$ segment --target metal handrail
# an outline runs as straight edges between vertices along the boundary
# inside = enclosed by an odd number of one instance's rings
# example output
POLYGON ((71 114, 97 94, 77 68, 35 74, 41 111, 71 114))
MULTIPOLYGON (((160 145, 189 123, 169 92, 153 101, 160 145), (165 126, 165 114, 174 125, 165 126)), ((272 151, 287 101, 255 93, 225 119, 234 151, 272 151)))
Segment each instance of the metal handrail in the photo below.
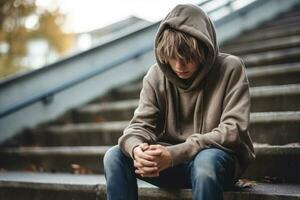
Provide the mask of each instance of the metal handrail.
POLYGON ((71 87, 89 79, 105 72, 121 64, 130 60, 135 59, 148 52, 152 50, 154 48, 151 46, 141 49, 140 49, 134 52, 130 55, 116 60, 103 66, 101 69, 95 70, 89 73, 62 85, 54 88, 42 94, 34 96, 28 100, 24 101, 16 106, 13 106, 1 112, 0 113, 0 118, 15 112, 25 107, 37 102, 41 101, 45 102, 50 98, 54 96, 55 94, 60 92, 71 87))

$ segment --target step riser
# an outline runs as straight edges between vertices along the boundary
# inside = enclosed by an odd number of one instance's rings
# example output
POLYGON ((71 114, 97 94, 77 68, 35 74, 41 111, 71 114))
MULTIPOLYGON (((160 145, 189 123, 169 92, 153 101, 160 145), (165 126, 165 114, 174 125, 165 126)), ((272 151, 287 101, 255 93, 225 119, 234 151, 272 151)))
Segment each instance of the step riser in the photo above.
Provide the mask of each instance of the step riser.
MULTIPOLYGON (((5 169, 16 170, 23 170, 27 168, 33 164, 39 167, 41 167, 46 171, 73 172, 71 165, 73 164, 77 164, 90 170, 94 173, 104 173, 103 168, 103 161, 102 163, 103 155, 99 154, 100 155, 83 155, 79 156, 63 155, 52 155, 36 156, 28 155, 24 156, 10 155, 1 155, 0 166, 5 169)), ((275 156, 265 155, 257 155, 257 159, 247 170, 244 177, 258 180, 262 179, 266 176, 277 177, 283 179, 287 181, 300 181, 300 173, 299 175, 300 162, 299 155, 276 154, 275 156)))
POLYGON ((107 110, 97 113, 79 112, 75 118, 75 120, 77 123, 88 122, 98 122, 117 121, 122 121, 129 120, 133 117, 134 111, 137 108, 133 107, 135 108, 131 108, 119 110, 107 110))
POLYGON ((284 19, 279 19, 275 21, 273 21, 262 26, 265 28, 269 28, 281 26, 286 26, 284 25, 290 24, 299 23, 300 19, 300 18, 298 15, 297 17, 295 16, 291 17, 284 17, 284 19))
MULTIPOLYGON (((118 130, 104 131, 99 130, 91 131, 75 131, 67 133, 59 132, 51 132, 53 133, 38 131, 28 131, 22 135, 23 141, 22 145, 28 146, 36 145, 43 146, 90 146, 109 145, 113 145, 117 144, 119 138, 123 132, 123 128, 118 130)), ((300 130, 300 123, 297 121, 288 121, 286 122, 272 122, 250 123, 250 127, 249 130, 253 141, 259 143, 266 143, 274 145, 282 145, 295 142, 300 140, 300 134, 298 134, 300 130)), ((17 143, 13 145, 21 145, 17 143)), ((13 142, 9 142, 10 144, 13 142)))
MULTIPOLYGON (((23 200, 41 200, 39 199, 48 200, 64 200, 68 199, 77 200, 96 200, 106 200, 106 187, 104 186, 98 188, 91 188, 90 191, 82 191, 74 189, 67 187, 50 189, 30 188, 22 185, 17 187, 12 186, 0 187, 0 199, 20 200, 21 196, 23 200)), ((138 192, 140 200, 173 200, 177 199, 184 200, 192 200, 192 194, 190 189, 183 191, 168 191, 165 189, 153 189, 139 188, 138 192)), ((223 196, 224 200, 249 200, 251 197, 251 200, 299 200, 300 197, 273 195, 257 194, 254 193, 250 194, 245 192, 224 192, 223 196)))
POLYGON ((299 181, 300 179, 299 166, 300 168, 300 156, 298 155, 290 155, 284 154, 286 155, 278 155, 274 156, 274 155, 263 156, 257 155, 255 162, 255 163, 248 168, 243 176, 244 177, 259 180, 267 176, 275 178, 278 178, 279 180, 288 181, 299 181))
POLYGON ((25 145, 26 144, 30 145, 37 144, 41 146, 87 146, 114 145, 118 143, 118 139, 122 134, 123 130, 119 129, 121 130, 101 131, 94 131, 76 132, 68 133, 54 132, 50 133, 40 132, 35 132, 27 133, 31 139, 26 141, 25 145))
POLYGON ((72 168, 72 164, 76 164, 81 166, 93 173, 104 173, 103 168, 103 161, 102 163, 103 156, 100 152, 99 155, 90 154, 82 155, 65 155, 67 154, 59 155, 18 155, 10 155, 4 154, 4 155, 0 153, 0 157, 1 159, 0 164, 1 168, 17 171, 19 170, 26 171, 30 171, 33 167, 41 170, 37 171, 48 172, 75 172, 72 168))
POLYGON ((16 187, 18 188, 12 187, 0 187, 0 199, 18 200, 22 199, 23 200, 42 200, 64 200, 68 199, 77 200, 96 200, 94 199, 104 200, 106 199, 105 194, 99 195, 94 191, 87 192, 83 191, 83 192, 77 190, 67 189, 48 189, 50 190, 37 188, 35 189, 31 189, 24 187, 25 188, 16 187))
POLYGON ((244 62, 246 67, 255 67, 267 65, 283 64, 288 63, 299 62, 300 60, 300 55, 298 54, 292 54, 282 57, 275 57, 271 59, 267 59, 251 60, 246 57, 243 58, 244 62))
POLYGON ((251 87, 259 86, 276 85, 282 85, 291 84, 295 84, 300 82, 299 78, 300 76, 300 71, 298 72, 294 72, 282 74, 272 75, 265 76, 247 77, 249 78, 249 82, 251 87))
POLYGON ((255 49, 250 49, 248 50, 246 46, 242 46, 242 45, 236 48, 229 49, 225 49, 221 51, 224 52, 238 56, 243 56, 247 54, 262 53, 267 51, 282 50, 288 49, 291 48, 300 47, 300 42, 295 43, 283 45, 273 46, 264 47, 255 49), (242 49, 244 50, 241 50, 242 49))
POLYGON ((271 32, 252 32, 248 34, 233 41, 228 42, 228 44, 238 44, 255 42, 260 41, 264 41, 270 39, 280 38, 292 36, 298 36, 300 33, 300 29, 295 27, 292 28, 284 31, 282 30, 278 32, 277 31, 271 32))
POLYGON ((283 95, 278 96, 260 97, 251 98, 251 112, 259 112, 278 111, 293 111, 300 110, 300 92, 299 94, 283 95))
POLYGON ((298 142, 300 141, 300 133, 299 135, 300 127, 300 123, 297 121, 291 121, 289 122, 272 122, 258 123, 254 123, 250 124, 250 134, 253 141, 257 143, 265 143, 273 145, 282 145, 291 143, 298 142))
POLYGON ((113 95, 109 93, 109 94, 106 95, 97 101, 103 102, 116 101, 123 100, 138 99, 139 97, 141 88, 137 89, 139 90, 127 91, 118 91, 113 94, 113 95))

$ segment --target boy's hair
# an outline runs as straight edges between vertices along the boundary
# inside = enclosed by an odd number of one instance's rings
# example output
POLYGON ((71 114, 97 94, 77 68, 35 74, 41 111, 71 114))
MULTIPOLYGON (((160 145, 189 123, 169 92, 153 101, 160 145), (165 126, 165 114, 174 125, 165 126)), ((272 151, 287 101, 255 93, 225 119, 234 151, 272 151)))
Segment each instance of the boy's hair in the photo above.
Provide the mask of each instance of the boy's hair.
POLYGON ((160 62, 163 63, 167 63, 171 59, 178 59, 182 60, 187 63, 191 62, 200 61, 200 63, 204 63, 205 59, 205 54, 204 45, 201 45, 198 40, 194 37, 185 33, 177 31, 176 30, 167 28, 163 32, 159 37, 157 46, 156 50, 157 56, 160 62))

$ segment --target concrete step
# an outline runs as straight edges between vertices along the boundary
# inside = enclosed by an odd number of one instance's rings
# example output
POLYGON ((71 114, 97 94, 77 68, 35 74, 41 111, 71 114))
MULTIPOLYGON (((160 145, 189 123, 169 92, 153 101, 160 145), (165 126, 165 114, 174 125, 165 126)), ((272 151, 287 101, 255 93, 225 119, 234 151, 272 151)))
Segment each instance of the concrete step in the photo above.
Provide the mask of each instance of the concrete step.
POLYGON ((117 121, 113 122, 89 123, 72 124, 51 126, 45 128, 39 129, 35 129, 29 130, 23 134, 21 141, 23 141, 22 145, 31 146, 37 145, 42 146, 64 146, 68 145, 73 146, 80 146, 85 145, 89 146, 98 145, 112 145, 117 144, 118 138, 122 135, 123 131, 129 123, 129 121, 117 121))
MULTIPOLYGON (((74 172, 74 165, 82 167, 91 173, 103 173, 103 165, 102 160, 105 153, 108 150, 109 146, 96 146, 84 147, 34 147, 12 148, 5 148, 0 150, 0 166, 5 169, 12 170, 29 170, 33 168, 48 172, 74 172)), ((247 170, 244 177, 259 180, 264 178, 265 176, 274 177, 281 180, 290 181, 300 181, 300 176, 299 172, 300 164, 300 144, 295 145, 274 146, 266 145, 258 145, 254 147, 257 155, 257 159, 247 170)))
MULTIPOLYGON (((252 87, 250 90, 252 104, 251 111, 254 112, 277 111, 287 111, 300 110, 300 84, 289 84, 291 85, 272 86, 268 86, 252 87)), ((132 117, 135 109, 137 108, 139 101, 137 98, 132 100, 125 100, 121 101, 109 102, 97 104, 91 104, 78 109, 77 110, 76 122, 80 123, 85 122, 102 122, 111 121, 130 120, 132 117)), ((137 87, 136 94, 137 97, 141 89, 137 87)))
POLYGON ((292 28, 295 27, 299 27, 300 23, 299 21, 293 21, 283 24, 274 25, 268 26, 263 26, 256 29, 254 29, 258 32, 262 32, 264 31, 266 32, 271 31, 275 31, 279 30, 292 28))
POLYGON ((245 56, 241 56, 245 63, 246 67, 250 67, 267 65, 276 64, 280 64, 298 62, 300 61, 300 48, 289 48, 291 49, 282 50, 278 50, 265 52, 263 53, 249 54, 245 56))
POLYGON ((109 93, 103 97, 97 99, 95 103, 112 101, 127 100, 139 99, 140 91, 142 88, 142 81, 139 82, 131 85, 128 85, 121 88, 116 89, 113 94, 109 93))
POLYGON ((251 86, 275 85, 280 85, 291 84, 300 83, 300 64, 299 62, 297 63, 280 64, 274 65, 264 66, 248 68, 247 71, 248 78, 251 86))
POLYGON ((278 30, 270 32, 264 31, 252 30, 248 32, 241 35, 241 36, 229 41, 223 44, 233 44, 250 43, 258 41, 263 41, 269 39, 279 38, 284 37, 295 36, 300 34, 300 27, 298 26, 299 27, 294 27, 278 30))
POLYGON ((251 112, 256 112, 279 111, 296 111, 300 110, 300 84, 289 84, 291 85, 271 86, 266 86, 254 87, 250 88, 251 102, 251 112))
MULTIPOLYGON (((66 126, 52 126, 42 129, 34 129, 23 134, 21 138, 20 137, 16 139, 20 143, 13 143, 9 141, 4 145, 9 146, 80 146, 103 145, 114 145, 118 143, 118 138, 122 135, 123 131, 129 123, 129 121, 118 121, 114 122, 90 123, 70 124, 66 126)), ((253 141, 260 143, 267 143, 276 145, 280 145, 300 141, 300 135, 298 134, 300 129, 300 111, 292 112, 268 112, 250 113, 250 131, 253 141)))
POLYGON ((294 22, 299 22, 300 20, 300 13, 298 10, 297 13, 293 13, 293 15, 287 16, 289 15, 285 15, 278 17, 278 18, 268 22, 261 26, 264 27, 269 27, 281 25, 294 22))
MULTIPOLYGON (((23 200, 35 200, 39 199, 50 200, 71 199, 76 200, 83 199, 90 200, 99 199, 97 200, 106 199, 106 183, 103 175, 76 175, 61 173, 41 173, 7 172, 0 172, 0 198, 2 199, 19 200, 21 195, 23 200)), ((248 199, 255 200, 299 200, 300 198, 299 192, 300 188, 300 183, 282 183, 282 184, 258 182, 250 188, 235 188, 232 190, 224 192, 224 200, 250 200, 248 199)), ((192 200, 191 189, 169 189, 157 188, 157 187, 140 180, 138 180, 138 189, 139 199, 145 200, 164 199, 186 199, 192 200)))
POLYGON ((118 88, 116 88, 110 91, 105 95, 101 97, 94 99, 91 103, 107 102, 121 100, 135 99, 139 98, 139 94, 140 93, 136 94, 137 86, 140 90, 142 87, 142 78, 144 77, 140 77, 138 80, 133 83, 127 84, 118 88))
POLYGON ((291 37, 278 38, 261 41, 255 42, 253 42, 249 44, 239 44, 223 46, 222 47, 221 51, 224 52, 236 55, 243 55, 253 53, 266 52, 264 51, 276 50, 292 48, 296 47, 300 47, 300 37, 298 36, 289 36, 291 37))
MULTIPOLYGON (((110 121, 130 120, 133 116, 134 110, 137 108, 139 101, 138 99, 132 99, 134 100, 129 99, 129 100, 118 101, 112 102, 106 102, 98 104, 91 104, 78 109, 77 110, 77 117, 76 121, 79 122, 93 122, 110 121)), ((136 96, 138 96, 140 92, 140 87, 136 92, 136 96)))
POLYGON ((300 143, 296 143, 292 144, 279 146, 273 146, 266 144, 254 144, 255 148, 256 158, 255 162, 252 163, 246 171, 243 177, 259 180, 263 177, 271 177, 283 182, 288 181, 299 181, 300 179, 299 166, 300 168, 300 143))
POLYGON ((287 18, 294 17, 299 17, 300 16, 299 7, 300 6, 296 6, 296 9, 294 10, 292 10, 288 12, 283 14, 282 18, 289 17, 287 18))
POLYGON ((249 127, 252 140, 259 143, 266 143, 274 145, 282 145, 286 144, 300 141, 300 136, 299 132, 300 128, 300 111, 295 111, 291 112, 270 112, 250 113, 250 120, 251 122, 249 127))
POLYGON ((109 146, 81 146, 73 147, 65 146, 63 147, 31 147, 9 148, 2 148, 0 151, 0 164, 1 168, 12 170, 18 170, 29 171, 33 169, 37 169, 38 171, 53 172, 74 172, 74 167, 79 166, 85 169, 90 173, 103 173, 103 164, 102 160, 105 152, 111 147, 109 146))

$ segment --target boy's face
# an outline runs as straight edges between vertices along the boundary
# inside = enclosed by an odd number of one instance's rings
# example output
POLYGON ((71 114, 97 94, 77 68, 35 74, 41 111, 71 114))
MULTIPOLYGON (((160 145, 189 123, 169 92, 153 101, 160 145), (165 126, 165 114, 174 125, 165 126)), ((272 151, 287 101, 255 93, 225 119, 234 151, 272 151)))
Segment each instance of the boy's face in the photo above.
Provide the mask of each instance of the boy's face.
POLYGON ((184 61, 180 59, 170 59, 168 63, 174 72, 179 78, 183 79, 187 79, 193 76, 197 71, 199 67, 200 62, 191 62, 187 63, 184 61))

